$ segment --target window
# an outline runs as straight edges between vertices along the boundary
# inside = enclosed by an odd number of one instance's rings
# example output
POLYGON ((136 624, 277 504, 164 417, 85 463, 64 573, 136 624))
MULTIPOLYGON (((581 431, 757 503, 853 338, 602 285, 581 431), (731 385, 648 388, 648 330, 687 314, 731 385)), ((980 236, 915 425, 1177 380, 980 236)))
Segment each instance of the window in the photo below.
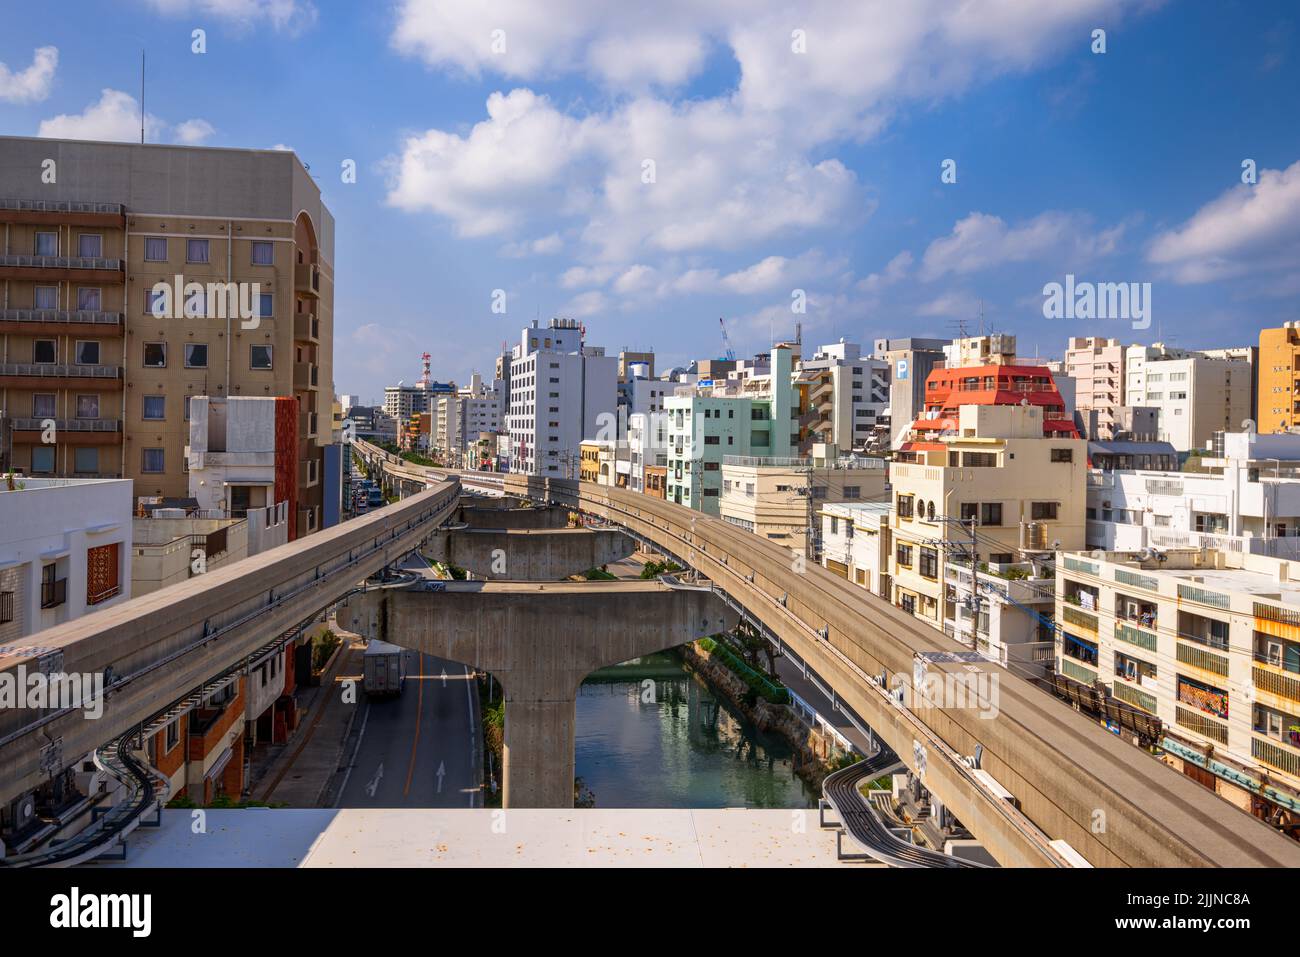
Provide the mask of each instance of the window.
POLYGON ((161 420, 165 419, 165 397, 161 395, 146 395, 142 397, 143 403, 143 419, 148 420, 161 420))
POLYGON ((186 368, 206 368, 208 364, 208 358, 207 356, 208 348, 207 344, 199 343, 186 343, 185 348, 184 363, 186 368))
POLYGON ((716 445, 720 444, 720 437, 715 435, 711 435, 709 436, 705 436, 705 445, 716 445))
POLYGON ((167 344, 160 342, 144 343, 143 364, 145 368, 166 368, 166 358, 167 344))
POLYGON ((77 447, 74 454, 74 469, 77 474, 96 474, 99 470, 98 449, 94 447, 77 447))
POLYGON ((254 241, 251 245, 251 265, 273 265, 273 243, 269 241, 254 241))
POLYGON ((1058 502, 1033 502, 1031 505, 1031 518, 1034 520, 1055 520, 1058 515, 1058 502))
POLYGON ((913 496, 909 495, 899 495, 897 501, 897 511, 898 517, 909 519, 913 517, 913 496))
POLYGON ((83 258, 99 258, 103 256, 102 245, 102 235, 96 234, 80 234, 78 238, 78 255, 83 258))
POLYGON ((153 315, 158 318, 166 318, 166 313, 167 305, 161 294, 156 293, 150 289, 144 290, 144 311, 146 315, 153 315))
POLYGON ((162 473, 164 470, 164 450, 160 448, 144 448, 142 451, 142 472, 147 473, 162 473))
POLYGON ((31 453, 31 469, 34 474, 49 474, 54 472, 55 464, 55 451, 54 446, 33 446, 31 453))
POLYGON ((100 287, 78 287, 77 294, 77 310, 85 312, 97 312, 101 310, 102 297, 100 287))
POLYGON ((997 453, 975 452, 965 452, 963 455, 964 465, 967 467, 997 467, 997 453))
POLYGON ((99 417, 100 409, 100 397, 96 394, 92 395, 87 394, 76 396, 76 417, 79 419, 95 419, 99 417))
POLYGON ((186 263, 205 264, 209 262, 209 241, 206 239, 188 239, 186 242, 186 263))
POLYGON ((55 416, 56 412, 56 396, 53 394, 38 394, 33 394, 32 401, 32 412, 33 416, 38 418, 55 416))
POLYGON ((256 370, 268 370, 272 369, 272 346, 265 344, 260 345, 256 344, 250 346, 250 368, 256 370))
POLYGON ((58 308, 58 287, 54 286, 36 286, 34 289, 34 308, 40 310, 54 310, 58 308))
POLYGON ((87 584, 86 601, 87 605, 93 605, 109 600, 120 593, 119 570, 119 543, 112 543, 87 549, 86 556, 86 566, 87 584))
POLYGON ((922 576, 933 579, 937 579, 938 574, 937 555, 937 550, 933 548, 921 547, 919 550, 919 572, 922 576))
POLYGON ((56 362, 56 344, 55 340, 48 340, 41 339, 33 341, 33 363, 42 364, 51 364, 56 362))
POLYGON ((843 490, 843 497, 846 499, 859 499, 861 496, 861 486, 845 486, 843 490))
POLYGON ((144 260, 147 262, 164 262, 168 259, 167 239, 164 237, 146 237, 144 243, 144 260))
POLYGON ((1001 503, 982 503, 980 507, 980 524, 988 526, 1002 526, 1002 507, 1001 503))
POLYGON ((175 747, 179 742, 179 718, 167 724, 165 731, 165 751, 169 751, 175 747))
POLYGON ((96 341, 76 341, 75 346, 75 363, 82 365, 95 365, 100 363, 100 343, 96 341))
POLYGON ((1068 463, 1072 462, 1072 449, 1066 448, 1053 448, 1050 454, 1050 461, 1054 463, 1068 463))
POLYGON ((960 508, 960 519, 964 522, 977 521, 978 517, 979 503, 961 503, 960 508))
POLYGON ((37 232, 35 235, 35 243, 34 254, 38 256, 58 256, 58 240, 57 233, 53 232, 37 232))
POLYGON ((898 565, 910 568, 912 565, 912 547, 908 545, 899 544, 896 549, 896 561, 898 565))
POLYGON ((259 293, 258 313, 257 314, 259 318, 273 318, 274 314, 274 308, 273 306, 274 298, 272 293, 259 293))

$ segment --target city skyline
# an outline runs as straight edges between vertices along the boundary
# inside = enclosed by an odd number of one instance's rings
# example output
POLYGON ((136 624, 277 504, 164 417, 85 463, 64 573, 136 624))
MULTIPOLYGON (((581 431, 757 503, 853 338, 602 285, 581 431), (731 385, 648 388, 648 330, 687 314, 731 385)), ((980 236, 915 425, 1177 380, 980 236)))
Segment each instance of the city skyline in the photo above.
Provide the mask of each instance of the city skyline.
POLYGON ((1283 3, 1224 11, 1205 3, 1086 2, 1049 10, 1014 4, 964 14, 922 5, 845 17, 829 5, 763 6, 742 17, 731 3, 647 23, 573 2, 551 18, 529 18, 526 5, 501 4, 480 13, 415 1, 350 12, 302 3, 135 2, 108 13, 73 3, 82 31, 15 22, 0 45, 0 133, 132 140, 139 137, 139 47, 146 47, 146 139, 243 148, 292 147, 307 164, 339 222, 337 391, 373 397, 388 383, 416 378, 420 352, 433 351, 439 378, 489 371, 501 344, 534 318, 577 317, 606 350, 655 348, 663 368, 722 353, 715 320, 724 315, 738 352, 751 355, 802 324, 806 344, 904 335, 954 336, 957 322, 1018 334, 1022 354, 1058 358, 1068 336, 1094 335, 1196 348, 1219 343, 1223 328, 1270 328, 1300 317, 1294 294, 1300 281, 1300 124, 1294 123, 1295 29, 1283 3), (1042 287, 1071 277, 1094 283, 1151 283, 1148 327, 1136 333, 1128 320, 1044 319, 1042 287), (366 72, 286 70, 285 53, 294 61, 362 58, 366 72))

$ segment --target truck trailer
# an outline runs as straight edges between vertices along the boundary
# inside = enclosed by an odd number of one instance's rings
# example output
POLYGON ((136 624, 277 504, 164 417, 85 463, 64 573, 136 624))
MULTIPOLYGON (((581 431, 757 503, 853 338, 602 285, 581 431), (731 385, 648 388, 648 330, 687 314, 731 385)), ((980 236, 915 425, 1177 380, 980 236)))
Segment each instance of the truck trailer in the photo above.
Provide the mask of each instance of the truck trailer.
POLYGON ((371 697, 388 696, 395 696, 401 693, 405 672, 405 650, 392 644, 373 638, 367 645, 363 658, 363 690, 371 697))

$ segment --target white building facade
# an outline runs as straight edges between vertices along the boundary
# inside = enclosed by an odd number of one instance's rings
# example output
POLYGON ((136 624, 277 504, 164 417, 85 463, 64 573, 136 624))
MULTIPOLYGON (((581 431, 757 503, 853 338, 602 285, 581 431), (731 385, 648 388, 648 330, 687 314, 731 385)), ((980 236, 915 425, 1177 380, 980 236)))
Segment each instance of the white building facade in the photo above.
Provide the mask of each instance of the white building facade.
POLYGON ((554 318, 543 328, 536 321, 522 332, 520 342, 513 351, 510 364, 510 407, 505 419, 510 438, 510 472, 565 478, 577 478, 583 438, 617 438, 617 396, 618 358, 604 355, 603 349, 583 346, 583 329, 575 320, 554 318))

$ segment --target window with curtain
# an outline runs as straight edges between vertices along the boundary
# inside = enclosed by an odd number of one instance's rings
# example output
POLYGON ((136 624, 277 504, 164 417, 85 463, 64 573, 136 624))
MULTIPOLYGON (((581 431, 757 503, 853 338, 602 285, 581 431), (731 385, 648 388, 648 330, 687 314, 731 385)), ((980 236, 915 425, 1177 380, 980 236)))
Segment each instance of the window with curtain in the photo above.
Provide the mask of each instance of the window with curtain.
POLYGON ((99 417, 100 405, 99 394, 78 395, 76 402, 76 416, 80 419, 94 419, 99 417))
POLYGON ((54 286, 36 286, 34 290, 34 308, 40 310, 56 310, 58 307, 58 288, 54 286))
POLYGON ((269 241, 256 241, 251 244, 251 263, 254 265, 273 265, 273 243, 269 241))
POLYGON ((101 289, 96 287, 79 287, 77 295, 78 309, 80 311, 97 312, 101 310, 101 289))
POLYGON ((144 243, 144 260, 150 262, 164 262, 168 259, 167 239, 164 237, 146 237, 144 243))
POLYGON ((38 256, 58 256, 58 240, 57 233, 53 232, 37 232, 35 235, 35 245, 34 254, 38 256))
POLYGON ((205 264, 209 262, 209 241, 206 239, 187 239, 186 244, 186 261, 190 263, 205 264))
POLYGON ((98 234, 80 234, 78 238, 78 256, 85 258, 100 258, 103 254, 103 249, 102 236, 98 234))

